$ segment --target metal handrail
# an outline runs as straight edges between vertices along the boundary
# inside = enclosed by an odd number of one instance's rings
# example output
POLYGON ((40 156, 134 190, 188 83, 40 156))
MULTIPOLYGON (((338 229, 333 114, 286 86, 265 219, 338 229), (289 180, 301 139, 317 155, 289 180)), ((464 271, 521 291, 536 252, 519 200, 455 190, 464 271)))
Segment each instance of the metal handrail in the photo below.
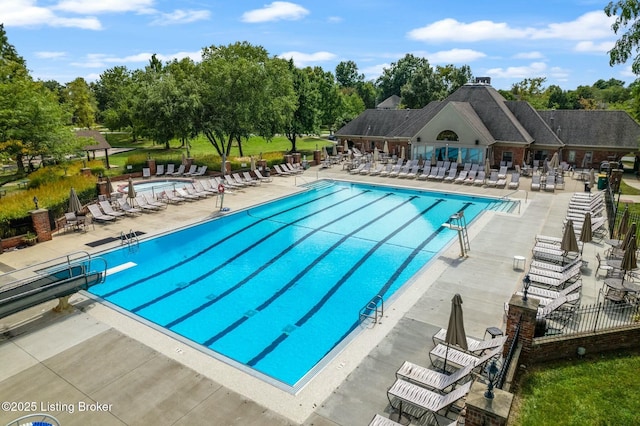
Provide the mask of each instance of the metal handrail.
POLYGON ((361 324, 364 319, 371 318, 373 319, 374 324, 378 323, 380 319, 384 316, 384 301, 381 295, 375 295, 359 312, 359 320, 361 324))

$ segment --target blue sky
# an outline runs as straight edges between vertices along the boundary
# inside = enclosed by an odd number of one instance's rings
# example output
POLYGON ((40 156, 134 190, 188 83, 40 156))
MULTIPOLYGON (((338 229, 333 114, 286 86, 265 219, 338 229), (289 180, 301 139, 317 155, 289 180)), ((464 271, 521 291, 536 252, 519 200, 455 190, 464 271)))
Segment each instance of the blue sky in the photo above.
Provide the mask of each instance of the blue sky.
POLYGON ((163 61, 188 56, 198 61, 202 47, 245 41, 264 47, 272 55, 294 59, 297 66, 319 66, 332 73, 340 61, 353 60, 368 80, 377 78, 383 69, 409 53, 428 59, 432 66, 449 64, 470 66, 474 76, 490 76, 494 88, 507 89, 525 78, 546 77, 545 87, 554 84, 568 90, 603 79, 617 78, 629 83, 635 80, 628 64, 610 67, 608 53, 617 38, 611 29, 612 20, 602 12, 608 0, 467 1, 391 0, 256 1, 204 0, 0 0, 0 18, 11 42, 25 59, 33 77, 42 80, 52 79, 64 84, 78 77, 94 82, 105 69, 124 65, 131 69, 144 68, 153 52, 163 61))

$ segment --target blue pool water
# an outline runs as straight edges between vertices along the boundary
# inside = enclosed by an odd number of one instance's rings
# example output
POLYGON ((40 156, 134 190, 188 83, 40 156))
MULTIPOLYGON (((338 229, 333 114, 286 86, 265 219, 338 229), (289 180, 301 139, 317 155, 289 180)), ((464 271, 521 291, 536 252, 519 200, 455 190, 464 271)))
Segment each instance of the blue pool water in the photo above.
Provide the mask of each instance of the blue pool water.
POLYGON ((359 328, 359 310, 376 295, 388 299, 458 234, 442 225, 453 214, 462 210, 468 223, 497 200, 338 182, 144 241, 137 250, 120 249, 102 254, 110 268, 123 269, 109 275, 105 283, 91 288, 91 292, 122 308, 205 347, 225 358, 293 387, 345 338, 359 328))

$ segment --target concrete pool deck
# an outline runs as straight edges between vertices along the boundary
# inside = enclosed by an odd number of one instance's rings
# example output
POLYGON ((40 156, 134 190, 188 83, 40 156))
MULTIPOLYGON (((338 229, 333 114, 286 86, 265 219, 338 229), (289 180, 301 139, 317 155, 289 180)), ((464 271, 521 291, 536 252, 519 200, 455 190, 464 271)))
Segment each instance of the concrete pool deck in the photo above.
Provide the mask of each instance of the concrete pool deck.
MULTIPOLYGON (((500 197, 508 194, 522 202, 518 213, 488 212, 469 226, 470 250, 468 258, 460 258, 456 240, 414 278, 414 282, 386 305, 383 323, 366 329, 295 396, 273 387, 207 355, 193 347, 80 294, 72 296, 73 311, 56 315, 49 310, 57 303, 52 301, 0 320, 4 335, 0 340, 0 401, 36 403, 38 413, 47 409, 65 425, 91 423, 105 425, 183 424, 366 425, 376 413, 389 416, 386 390, 394 381, 396 371, 405 359, 426 366, 433 333, 448 323, 451 299, 456 292, 462 295, 467 335, 482 338, 487 327, 503 327, 503 305, 521 286, 524 269, 514 268, 513 255, 523 255, 529 265, 535 234, 559 236, 571 193, 583 191, 583 183, 568 177, 565 189, 551 193, 529 192, 529 179, 521 179, 521 191, 390 178, 351 175, 338 165, 328 169, 311 168, 299 177, 275 177, 271 183, 225 195, 224 205, 234 211, 300 191, 299 185, 324 178, 348 180, 500 197)), ((105 225, 97 224, 85 233, 56 234, 52 241, 0 255, 0 270, 7 271, 83 249, 93 253, 114 247, 113 243, 91 249, 85 244, 133 230, 145 232, 144 238, 217 215, 216 200, 207 199, 105 225)), ((583 271, 582 304, 595 303, 599 286, 595 279, 596 253, 604 251, 603 243, 587 243, 583 255, 590 267, 583 271)), ((0 411, 0 425, 29 412, 23 408, 18 411, 0 411)))

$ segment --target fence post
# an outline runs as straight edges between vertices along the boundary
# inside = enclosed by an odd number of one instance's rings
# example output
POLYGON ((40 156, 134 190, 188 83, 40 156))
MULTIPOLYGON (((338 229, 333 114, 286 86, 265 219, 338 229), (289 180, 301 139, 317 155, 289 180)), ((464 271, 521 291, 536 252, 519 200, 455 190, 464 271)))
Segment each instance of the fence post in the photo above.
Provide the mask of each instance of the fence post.
POLYGON ((532 347, 532 343, 536 332, 537 322, 537 312, 540 300, 530 297, 525 301, 522 296, 514 294, 511 298, 509 305, 507 316, 507 324, 506 329, 507 341, 504 346, 504 356, 507 356, 507 352, 512 345, 518 324, 520 324, 519 339, 522 345, 522 349, 519 361, 526 362, 532 347))

